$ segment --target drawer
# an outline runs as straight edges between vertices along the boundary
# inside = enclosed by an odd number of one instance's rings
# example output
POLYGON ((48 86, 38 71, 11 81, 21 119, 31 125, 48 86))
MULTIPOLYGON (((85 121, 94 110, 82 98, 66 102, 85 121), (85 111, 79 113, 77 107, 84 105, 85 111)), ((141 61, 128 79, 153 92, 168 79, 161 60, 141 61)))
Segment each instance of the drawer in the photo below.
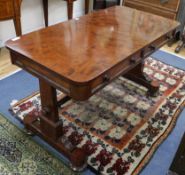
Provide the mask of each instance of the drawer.
POLYGON ((163 10, 150 5, 149 7, 147 4, 141 3, 137 3, 134 1, 127 1, 123 4, 125 4, 125 6, 137 9, 138 10, 144 11, 147 12, 161 16, 172 19, 176 19, 176 15, 178 15, 174 12, 172 12, 167 10, 163 10))
POLYGON ((175 28, 174 30, 163 36, 153 42, 147 46, 142 50, 141 56, 142 58, 146 58, 150 56, 151 54, 155 52, 170 41, 173 37, 174 34, 176 30, 175 28))
POLYGON ((172 32, 168 34, 161 37, 153 42, 149 45, 135 53, 131 56, 127 58, 120 63, 109 70, 92 82, 91 87, 91 93, 93 94, 100 89, 111 82, 113 80, 119 76, 127 72, 132 69, 137 65, 142 62, 145 58, 149 57, 149 56, 160 48, 168 42, 169 38, 168 36, 172 36, 173 30, 172 32))
POLYGON ((133 2, 146 5, 149 7, 152 6, 158 8, 162 8, 173 12, 177 12, 178 10, 179 5, 180 1, 181 0, 125 0, 125 2, 133 2))
POLYGON ((0 10, 1 8, 0 13, 0 20, 3 20, 11 18, 14 16, 14 3, 13 1, 15 0, 0 0, 0 10))
POLYGON ((116 65, 112 68, 110 69, 95 80, 91 83, 91 94, 93 94, 100 89, 111 82, 113 80, 133 68, 142 61, 141 52, 141 50, 130 56, 127 58, 126 58, 120 63, 116 65))
POLYGON ((167 36, 172 36, 172 32, 171 34, 169 34, 165 36, 163 36, 152 43, 143 49, 142 54, 141 52, 141 57, 144 58, 145 58, 149 57, 152 53, 156 51, 160 48, 167 43, 170 38, 170 37, 167 36))
POLYGON ((65 81, 56 74, 53 72, 45 68, 38 64, 34 63, 25 57, 21 55, 17 54, 19 53, 14 53, 10 52, 11 56, 12 65, 13 64, 14 64, 21 68, 22 68, 34 76, 38 77, 36 78, 41 78, 48 82, 50 84, 54 87, 60 90, 68 95, 70 94, 70 86, 68 82, 66 81, 65 81))

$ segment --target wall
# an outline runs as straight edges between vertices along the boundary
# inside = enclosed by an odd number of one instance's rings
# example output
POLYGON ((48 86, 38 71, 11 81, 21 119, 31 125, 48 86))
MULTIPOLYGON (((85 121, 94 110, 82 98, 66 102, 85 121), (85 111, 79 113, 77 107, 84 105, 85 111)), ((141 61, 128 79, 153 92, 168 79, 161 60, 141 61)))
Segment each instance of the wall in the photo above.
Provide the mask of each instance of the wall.
MULTIPOLYGON (((22 33, 24 34, 41 28, 44 27, 44 20, 42 4, 42 0, 23 0, 21 7, 21 13, 22 33)), ((67 5, 65 1, 61 0, 49 0, 49 25, 50 25, 67 20, 67 5)), ((6 21, 0 21, 0 47, 4 46, 4 42, 9 39, 12 38, 16 37, 15 32, 14 23, 13 25, 13 20, 10 20, 6 21)), ((76 17, 80 16, 84 14, 84 0, 78 0, 74 2, 74 9, 73 16, 76 17)), ((91 2, 92 4, 92 0, 90 0, 91 2)))

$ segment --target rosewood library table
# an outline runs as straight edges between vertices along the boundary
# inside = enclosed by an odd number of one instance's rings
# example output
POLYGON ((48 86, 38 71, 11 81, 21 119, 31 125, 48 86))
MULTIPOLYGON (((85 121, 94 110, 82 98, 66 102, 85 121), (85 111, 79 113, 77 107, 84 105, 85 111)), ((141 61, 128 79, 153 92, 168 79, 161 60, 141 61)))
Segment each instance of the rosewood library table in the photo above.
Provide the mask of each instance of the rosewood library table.
POLYGON ((126 7, 117 6, 91 13, 82 17, 48 27, 22 36, 8 41, 5 46, 10 50, 12 63, 24 69, 39 79, 42 110, 40 116, 26 116, 24 120, 25 127, 30 131, 38 135, 63 154, 68 157, 71 162, 73 170, 82 170, 86 164, 86 156, 82 149, 77 148, 72 145, 67 138, 63 137, 63 124, 59 119, 58 106, 65 102, 71 98, 75 100, 86 100, 113 80, 120 76, 124 76, 141 84, 148 88, 149 95, 154 95, 157 91, 159 87, 158 83, 148 79, 143 74, 143 67, 144 59, 149 56, 168 41, 175 30, 178 27, 179 23, 175 21, 126 7), (56 88, 66 94, 58 101, 56 94, 56 88))

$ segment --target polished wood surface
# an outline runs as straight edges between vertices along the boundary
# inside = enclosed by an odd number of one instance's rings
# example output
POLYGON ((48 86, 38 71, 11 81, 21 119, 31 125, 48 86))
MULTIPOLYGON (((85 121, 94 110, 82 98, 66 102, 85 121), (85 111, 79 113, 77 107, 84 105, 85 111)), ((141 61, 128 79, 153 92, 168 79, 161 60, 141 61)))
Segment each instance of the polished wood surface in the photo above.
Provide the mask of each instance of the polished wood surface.
POLYGON ((1 21, 3 19, 8 19, 14 17, 14 7, 13 0, 1 0, 0 3, 0 10, 1 8, 0 13, 0 17, 1 21))
MULTIPOLYGON (((19 68, 11 63, 10 54, 9 56, 9 51, 5 48, 1 48, 0 51, 0 67, 3 69, 0 69, 0 79, 5 77, 19 70, 19 68)), ((174 53, 175 48, 176 48, 178 43, 176 43, 171 47, 169 47, 166 45, 160 49, 163 50, 171 54, 173 54, 183 59, 185 59, 185 49, 182 49, 180 53, 176 54, 177 53, 174 53)))
POLYGON ((20 11, 21 5, 22 0, 0 0, 0 20, 4 20, 13 19, 15 27, 17 37, 18 36, 22 34, 21 25, 21 21, 20 19, 21 15, 20 11))
POLYGON ((166 17, 172 19, 176 19, 180 3, 180 0, 167 0, 163 2, 162 0, 124 0, 123 3, 124 5, 129 7, 136 8, 136 9, 148 12, 158 15, 166 17))
POLYGON ((133 1, 137 1, 141 3, 144 3, 149 5, 153 4, 152 5, 158 8, 159 7, 165 9, 169 9, 167 10, 176 12, 178 11, 178 7, 180 2, 179 0, 131 0, 133 1))
POLYGON ((176 28, 178 24, 177 22, 143 12, 124 7, 115 7, 90 14, 82 17, 78 20, 73 20, 55 25, 23 36, 19 39, 15 41, 7 41, 7 47, 25 56, 30 62, 34 62, 45 67, 46 68, 73 83, 80 84, 84 84, 91 81, 107 71, 115 65, 122 62, 130 56, 151 44, 158 39, 176 28))
POLYGON ((19 39, 7 42, 7 47, 15 52, 19 53, 19 56, 12 55, 12 62, 17 65, 25 69, 36 76, 43 78, 55 87, 76 100, 85 100, 95 93, 118 76, 135 67, 141 61, 166 43, 178 25, 178 22, 129 8, 125 7, 113 7, 108 9, 90 14, 77 19, 55 25, 23 36, 19 39), (136 62, 131 61, 133 58, 137 58, 136 62))

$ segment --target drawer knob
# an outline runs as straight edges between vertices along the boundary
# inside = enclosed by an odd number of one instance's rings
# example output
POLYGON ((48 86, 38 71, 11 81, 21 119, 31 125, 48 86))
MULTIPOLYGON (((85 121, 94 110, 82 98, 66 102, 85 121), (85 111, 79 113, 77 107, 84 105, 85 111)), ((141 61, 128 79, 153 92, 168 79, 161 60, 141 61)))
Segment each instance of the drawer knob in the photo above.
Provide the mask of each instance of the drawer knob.
POLYGON ((24 65, 21 61, 17 60, 15 62, 18 66, 23 67, 24 67, 24 65))
POLYGON ((143 60, 145 57, 145 53, 144 48, 142 51, 141 49, 141 54, 140 55, 143 60))
POLYGON ((170 40, 174 37, 170 34, 167 34, 166 37, 167 40, 170 40))
POLYGON ((150 45, 149 48, 150 50, 155 51, 156 50, 156 46, 152 45, 150 45))
POLYGON ((132 57, 130 60, 131 65, 132 64, 135 64, 137 61, 137 57, 132 57))
POLYGON ((103 81, 106 82, 107 82, 111 79, 110 78, 106 73, 103 77, 103 81))

